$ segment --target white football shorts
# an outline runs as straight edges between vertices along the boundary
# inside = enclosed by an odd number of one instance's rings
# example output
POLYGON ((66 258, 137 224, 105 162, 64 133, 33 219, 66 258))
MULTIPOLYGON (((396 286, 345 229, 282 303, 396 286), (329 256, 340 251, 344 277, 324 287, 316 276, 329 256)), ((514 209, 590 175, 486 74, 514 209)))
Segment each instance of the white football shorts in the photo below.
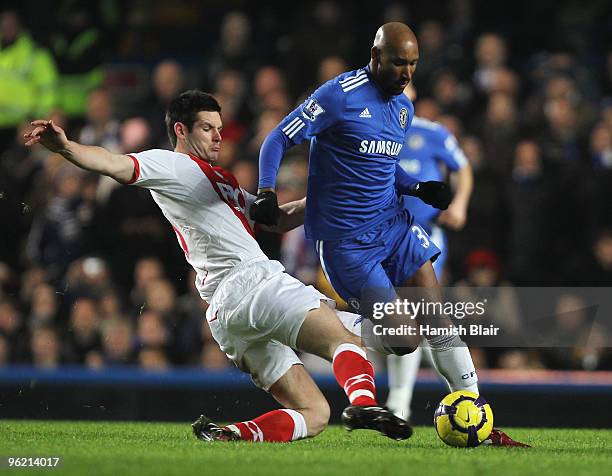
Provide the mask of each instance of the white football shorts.
POLYGON ((206 316, 213 336, 224 353, 242 370, 250 374, 252 379, 257 386, 267 391, 277 381, 295 364, 301 364, 300 360, 292 349, 296 347, 297 336, 308 312, 319 307, 322 300, 334 309, 336 303, 311 286, 307 286, 284 272, 283 266, 277 261, 262 260, 242 264, 231 271, 221 282, 213 294, 206 316))

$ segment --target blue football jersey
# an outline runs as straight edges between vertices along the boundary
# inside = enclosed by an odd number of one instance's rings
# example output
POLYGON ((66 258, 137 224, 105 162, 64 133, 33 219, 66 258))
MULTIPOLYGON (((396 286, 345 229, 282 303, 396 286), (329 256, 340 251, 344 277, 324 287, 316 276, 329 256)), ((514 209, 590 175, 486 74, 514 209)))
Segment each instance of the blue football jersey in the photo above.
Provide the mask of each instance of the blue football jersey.
POLYGON ((310 139, 309 172, 305 229, 307 237, 314 240, 334 240, 354 237, 390 218, 402 210, 402 204, 394 188, 396 167, 405 142, 406 132, 410 126, 414 112, 413 104, 404 94, 386 97, 373 80, 368 66, 343 74, 325 83, 279 124, 278 128, 294 145, 310 139))
MULTIPOLYGON (((415 117, 407 134, 405 144, 400 153, 400 165, 407 173, 421 181, 444 181, 446 169, 456 171, 466 165, 467 159, 458 144, 454 136, 442 125, 419 117, 415 117)), ((425 228, 427 232, 431 233, 431 225, 436 219, 440 211, 415 197, 409 196, 403 196, 405 206, 419 224, 425 228)))

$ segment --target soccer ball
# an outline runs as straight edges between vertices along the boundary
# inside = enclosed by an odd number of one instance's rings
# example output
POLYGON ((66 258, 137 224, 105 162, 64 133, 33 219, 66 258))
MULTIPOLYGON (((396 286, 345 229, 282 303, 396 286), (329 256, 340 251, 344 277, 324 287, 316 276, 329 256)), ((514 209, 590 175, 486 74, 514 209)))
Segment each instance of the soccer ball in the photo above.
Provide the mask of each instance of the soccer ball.
POLYGON ((493 426, 493 414, 490 406, 483 397, 468 391, 456 391, 446 396, 440 403, 434 415, 434 424, 439 438, 448 445, 458 447, 476 447, 489 437, 493 426))

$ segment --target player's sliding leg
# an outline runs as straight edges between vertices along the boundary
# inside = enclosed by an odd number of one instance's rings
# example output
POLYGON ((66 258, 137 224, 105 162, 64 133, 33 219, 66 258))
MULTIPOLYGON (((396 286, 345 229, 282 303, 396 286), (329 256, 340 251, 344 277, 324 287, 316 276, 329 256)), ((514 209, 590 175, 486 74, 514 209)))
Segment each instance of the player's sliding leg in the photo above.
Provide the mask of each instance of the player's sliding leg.
POLYGON ((387 399, 386 405, 395 415, 406 420, 410 420, 411 410, 411 404, 413 393, 415 383, 420 365, 423 350, 420 345, 415 351, 410 354, 401 356, 395 355, 391 355, 387 356, 387 369, 389 385, 389 393, 387 399))
MULTIPOLYGON (((459 390, 466 390, 479 394, 477 374, 468 348, 458 335, 452 335, 425 336, 430 347, 434 366, 440 375, 444 378, 452 392, 459 390)), ((431 262, 427 260, 414 275, 409 284, 421 288, 426 288, 422 291, 427 293, 427 299, 439 301, 441 297, 437 280, 431 262)), ((438 316, 433 318, 439 323, 446 321, 445 326, 452 326, 451 321, 438 316)), ((416 319, 418 324, 431 324, 432 320, 424 321, 421 316, 416 319)))
POLYGON ((377 401, 373 367, 367 357, 365 348, 361 346, 360 338, 347 331, 334 312, 323 302, 320 308, 311 310, 301 327, 297 340, 297 347, 301 350, 317 355, 331 362, 336 380, 346 393, 351 405, 344 410, 342 418, 347 429, 374 429, 393 439, 405 439, 411 437, 412 429, 406 422, 379 405, 377 401))
POLYGON ((264 441, 273 442, 288 442, 318 435, 325 429, 329 420, 330 410, 328 403, 310 376, 302 365, 297 364, 292 366, 281 378, 270 387, 269 391, 281 405, 286 408, 271 411, 252 419, 220 427, 211 422, 205 417, 201 417, 194 425, 194 431, 199 438, 205 440, 216 440, 235 441, 240 440, 256 442, 264 441))

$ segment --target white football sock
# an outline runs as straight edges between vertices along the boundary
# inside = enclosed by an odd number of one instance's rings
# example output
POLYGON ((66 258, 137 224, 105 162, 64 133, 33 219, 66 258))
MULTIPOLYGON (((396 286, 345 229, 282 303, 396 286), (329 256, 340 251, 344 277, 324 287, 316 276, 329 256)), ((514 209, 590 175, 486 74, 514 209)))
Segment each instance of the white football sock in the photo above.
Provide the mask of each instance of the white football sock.
POLYGON ((422 352, 421 345, 412 353, 404 356, 390 355, 387 358, 387 367, 389 386, 389 394, 387 399, 386 406, 397 416, 406 420, 410 417, 411 411, 411 403, 416 379, 420 365, 422 352))
POLYGON ((480 394, 477 385, 478 380, 469 349, 459 336, 437 336, 428 340, 431 350, 432 360, 435 367, 438 372, 446 381, 451 391, 465 390, 480 394))

